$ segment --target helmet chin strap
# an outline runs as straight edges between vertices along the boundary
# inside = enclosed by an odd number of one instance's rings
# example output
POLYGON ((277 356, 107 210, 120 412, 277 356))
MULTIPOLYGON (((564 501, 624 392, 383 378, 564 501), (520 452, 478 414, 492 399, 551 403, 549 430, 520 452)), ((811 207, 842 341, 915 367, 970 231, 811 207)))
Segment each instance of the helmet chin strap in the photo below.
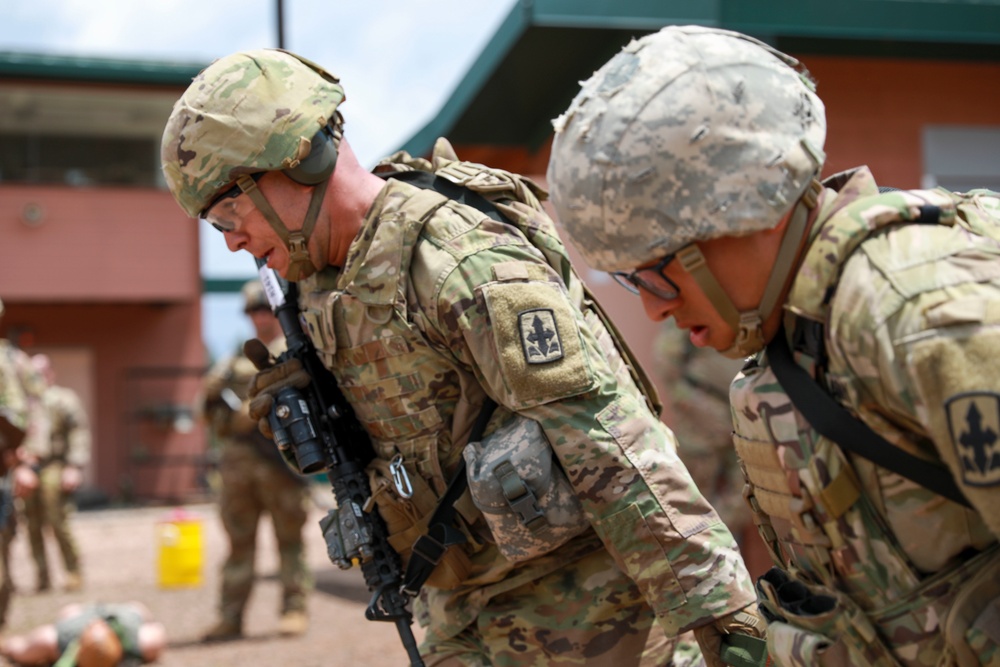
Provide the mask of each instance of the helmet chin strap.
POLYGON ((293 282, 301 281, 314 273, 316 269, 309 256, 307 244, 315 225, 328 183, 328 178, 314 186, 301 231, 290 231, 258 188, 256 182, 248 175, 241 175, 236 182, 243 192, 247 194, 285 244, 290 256, 286 279, 293 282))
POLYGON ((737 359, 755 354, 764 348, 766 343, 763 333, 763 325, 772 314, 790 273, 803 236, 810 211, 815 209, 822 186, 814 177, 796 205, 782 239, 780 247, 760 303, 757 308, 740 312, 709 269, 699 248, 693 244, 677 252, 677 257, 683 266, 693 277, 719 314, 737 333, 733 345, 720 353, 729 358, 737 359))

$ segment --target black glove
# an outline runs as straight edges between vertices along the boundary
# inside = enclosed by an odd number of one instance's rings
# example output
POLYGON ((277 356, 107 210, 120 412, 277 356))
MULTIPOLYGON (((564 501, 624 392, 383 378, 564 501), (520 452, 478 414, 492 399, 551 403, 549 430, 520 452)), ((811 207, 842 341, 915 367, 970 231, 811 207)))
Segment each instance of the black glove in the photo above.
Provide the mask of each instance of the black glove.
POLYGON ((265 344, 258 339, 252 339, 245 342, 243 350, 248 359, 252 362, 259 372, 252 377, 248 386, 249 410, 250 416, 257 421, 260 432, 269 439, 274 439, 268 419, 276 394, 285 387, 306 388, 311 380, 298 359, 292 358, 276 365, 265 344))

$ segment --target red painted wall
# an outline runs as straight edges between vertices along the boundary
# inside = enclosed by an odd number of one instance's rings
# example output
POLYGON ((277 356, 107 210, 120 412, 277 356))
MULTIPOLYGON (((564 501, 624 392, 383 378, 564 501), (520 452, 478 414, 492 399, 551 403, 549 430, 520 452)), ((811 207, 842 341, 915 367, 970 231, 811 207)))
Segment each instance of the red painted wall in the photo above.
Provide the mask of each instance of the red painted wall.
POLYGON ((16 338, 29 354, 33 347, 72 347, 89 349, 94 355, 94 375, 90 383, 94 391, 94 486, 114 499, 134 497, 161 500, 180 500, 199 490, 198 467, 206 444, 203 428, 184 433, 173 428, 173 421, 156 419, 168 407, 188 409, 197 388, 197 376, 207 362, 201 334, 199 251, 197 225, 183 215, 167 192, 149 189, 48 187, 0 184, 0 293, 7 310, 0 324, 0 336, 16 338), (25 224, 34 206, 41 209, 41 224, 25 224))

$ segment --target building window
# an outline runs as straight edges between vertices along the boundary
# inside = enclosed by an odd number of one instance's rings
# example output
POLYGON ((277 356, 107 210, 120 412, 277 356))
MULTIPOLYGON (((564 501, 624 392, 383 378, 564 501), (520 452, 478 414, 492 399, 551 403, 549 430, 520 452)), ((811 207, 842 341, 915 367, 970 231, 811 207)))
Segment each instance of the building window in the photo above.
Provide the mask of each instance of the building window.
POLYGON ((105 185, 120 186, 163 187, 159 154, 160 138, 177 93, 96 86, 16 85, 0 84, 0 182, 88 186, 105 185))
POLYGON ((977 188, 987 188, 1000 191, 1000 161, 996 160, 1000 152, 1000 127, 982 126, 953 126, 932 125, 923 127, 923 156, 924 174, 921 187, 928 188, 939 186, 953 191, 962 192, 977 188))

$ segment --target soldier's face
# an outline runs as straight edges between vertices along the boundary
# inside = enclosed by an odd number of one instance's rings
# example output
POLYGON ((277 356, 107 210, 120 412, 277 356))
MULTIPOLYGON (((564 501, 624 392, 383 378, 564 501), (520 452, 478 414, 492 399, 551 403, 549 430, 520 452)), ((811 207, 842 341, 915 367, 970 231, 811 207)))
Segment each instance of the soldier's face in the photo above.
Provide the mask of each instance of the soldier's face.
MULTIPOLYGON (((745 237, 717 239, 698 243, 709 269, 739 311, 749 310, 757 307, 762 298, 777 247, 772 248, 774 234, 764 232, 745 237)), ((678 327, 687 330, 692 343, 699 347, 710 347, 720 351, 729 349, 736 338, 736 329, 723 318, 693 275, 684 270, 680 262, 671 262, 664 270, 665 275, 679 287, 678 298, 670 300, 661 299, 649 291, 640 290, 644 309, 649 318, 659 322, 673 316, 678 327)))
MULTIPOLYGON (((223 232, 230 252, 247 251, 257 259, 267 259, 267 265, 283 277, 287 277, 290 255, 287 246, 248 195, 242 194, 235 198, 222 200, 206 214, 206 219, 217 224, 223 232)), ((278 172, 269 172, 259 179, 257 186, 289 231, 296 231, 302 228, 312 189, 295 183, 278 172)), ((314 244, 310 238, 310 251, 314 244)))

